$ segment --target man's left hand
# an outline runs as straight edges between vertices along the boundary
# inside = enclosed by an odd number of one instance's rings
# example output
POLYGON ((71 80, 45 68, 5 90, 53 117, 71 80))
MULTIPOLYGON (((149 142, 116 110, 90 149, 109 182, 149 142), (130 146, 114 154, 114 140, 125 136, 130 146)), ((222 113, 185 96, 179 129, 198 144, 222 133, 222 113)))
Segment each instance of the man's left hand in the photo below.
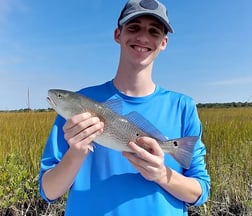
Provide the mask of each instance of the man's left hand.
POLYGON ((123 154, 132 164, 141 174, 144 178, 150 181, 153 181, 158 182, 158 180, 163 178, 166 173, 166 167, 164 163, 164 153, 163 151, 155 139, 148 137, 141 137, 136 140, 136 142, 129 142, 128 147, 134 152, 128 152, 124 151, 123 154))

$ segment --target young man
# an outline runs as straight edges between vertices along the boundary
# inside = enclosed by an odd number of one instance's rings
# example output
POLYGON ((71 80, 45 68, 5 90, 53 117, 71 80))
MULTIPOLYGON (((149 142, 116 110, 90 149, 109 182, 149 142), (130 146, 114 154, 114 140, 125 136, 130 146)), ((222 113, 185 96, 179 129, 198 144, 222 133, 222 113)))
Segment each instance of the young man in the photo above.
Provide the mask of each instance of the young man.
MULTIPOLYGON (((157 216, 168 215, 187 215, 187 205, 200 205, 206 201, 209 195, 210 181, 206 168, 204 159, 205 147, 200 139, 196 144, 190 169, 183 169, 169 154, 165 154, 155 140, 149 137, 141 137, 135 142, 129 142, 128 146, 132 149, 134 153, 125 152, 121 153, 95 144, 94 152, 90 152, 88 145, 103 131, 104 123, 96 117, 92 117, 88 112, 74 116, 68 122, 58 116, 53 126, 45 148, 41 162, 40 183, 41 196, 48 201, 52 202, 69 190, 65 214, 73 216, 82 215, 126 215, 153 215, 157 216), (151 151, 143 150, 142 145, 148 146, 151 151)), ((169 23, 165 7, 160 2, 153 0, 130 0, 125 6, 118 20, 118 26, 114 33, 115 40, 121 47, 119 66, 114 79, 101 85, 85 88, 78 92, 100 102, 104 102, 108 100, 117 99, 122 101, 121 115, 125 115, 133 111, 138 112, 166 136, 171 139, 188 136, 201 136, 201 124, 199 120, 195 105, 191 98, 181 94, 164 89, 153 82, 152 77, 152 69, 154 60, 160 52, 165 49, 168 41, 167 33, 173 31, 169 23)))

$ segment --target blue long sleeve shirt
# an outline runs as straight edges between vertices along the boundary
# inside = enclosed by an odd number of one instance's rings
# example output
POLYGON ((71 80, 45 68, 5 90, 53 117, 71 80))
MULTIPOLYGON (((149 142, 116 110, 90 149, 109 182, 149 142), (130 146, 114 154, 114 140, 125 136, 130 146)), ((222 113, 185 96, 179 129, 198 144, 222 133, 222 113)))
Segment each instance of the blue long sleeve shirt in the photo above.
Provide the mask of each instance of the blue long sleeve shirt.
MULTIPOLYGON (((208 199, 210 190, 210 178, 207 172, 204 157, 206 153, 205 146, 200 139, 195 146, 192 162, 189 169, 183 169, 169 154, 165 154, 165 165, 186 176, 194 178, 200 183, 202 190, 202 194, 195 203, 186 203, 174 197, 168 192, 155 183, 144 179, 139 173, 120 152, 95 144, 94 151, 90 153, 84 161, 69 191, 65 212, 65 215, 74 216, 83 215, 108 216, 151 215, 156 216, 179 215, 183 216, 188 215, 187 210, 187 205, 201 205, 208 199)), ((182 94, 167 90, 157 86, 154 92, 150 95, 143 97, 132 97, 124 95, 115 88, 112 81, 100 85, 87 88, 81 90, 78 92, 100 102, 104 102, 113 99, 122 99, 120 114, 125 115, 133 111, 139 113, 156 127, 165 136, 171 139, 188 136, 201 136, 202 131, 195 104, 191 98, 182 94)), ((65 121, 62 117, 58 116, 55 121, 47 141, 41 161, 41 166, 39 182, 41 196, 49 202, 54 202, 46 198, 41 182, 42 175, 49 169, 53 168, 59 163, 69 147, 67 143, 64 139, 64 135, 62 129, 65 121)))

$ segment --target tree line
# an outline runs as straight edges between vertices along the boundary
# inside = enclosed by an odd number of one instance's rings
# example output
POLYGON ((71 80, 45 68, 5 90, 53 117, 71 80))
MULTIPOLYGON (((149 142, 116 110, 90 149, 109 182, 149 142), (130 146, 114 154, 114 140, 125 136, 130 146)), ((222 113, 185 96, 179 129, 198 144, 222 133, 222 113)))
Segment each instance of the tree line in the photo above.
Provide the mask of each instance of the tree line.
POLYGON ((197 106, 199 108, 235 108, 248 107, 252 107, 252 102, 231 102, 227 103, 198 103, 197 106))
MULTIPOLYGON (((197 104, 197 108, 237 108, 248 107, 252 107, 252 102, 231 102, 227 103, 199 103, 197 104)), ((52 112, 55 111, 51 108, 43 109, 37 109, 23 108, 25 109, 11 110, 0 110, 0 112, 52 112)))

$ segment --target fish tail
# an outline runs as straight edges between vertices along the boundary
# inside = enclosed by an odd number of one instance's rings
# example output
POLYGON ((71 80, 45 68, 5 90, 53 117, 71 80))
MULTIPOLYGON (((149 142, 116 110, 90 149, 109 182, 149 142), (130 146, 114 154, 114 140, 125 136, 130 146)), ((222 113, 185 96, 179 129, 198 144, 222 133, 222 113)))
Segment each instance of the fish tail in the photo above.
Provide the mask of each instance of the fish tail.
MULTIPOLYGON (((173 150, 169 152, 172 156, 183 168, 187 169, 190 167, 193 155, 194 148, 196 143, 199 138, 198 136, 187 136, 189 137, 178 138, 180 139, 169 140, 169 145, 172 144, 173 146, 173 150)), ((166 151, 166 149, 163 150, 166 151)), ((167 144, 166 146, 168 146, 167 144)))

